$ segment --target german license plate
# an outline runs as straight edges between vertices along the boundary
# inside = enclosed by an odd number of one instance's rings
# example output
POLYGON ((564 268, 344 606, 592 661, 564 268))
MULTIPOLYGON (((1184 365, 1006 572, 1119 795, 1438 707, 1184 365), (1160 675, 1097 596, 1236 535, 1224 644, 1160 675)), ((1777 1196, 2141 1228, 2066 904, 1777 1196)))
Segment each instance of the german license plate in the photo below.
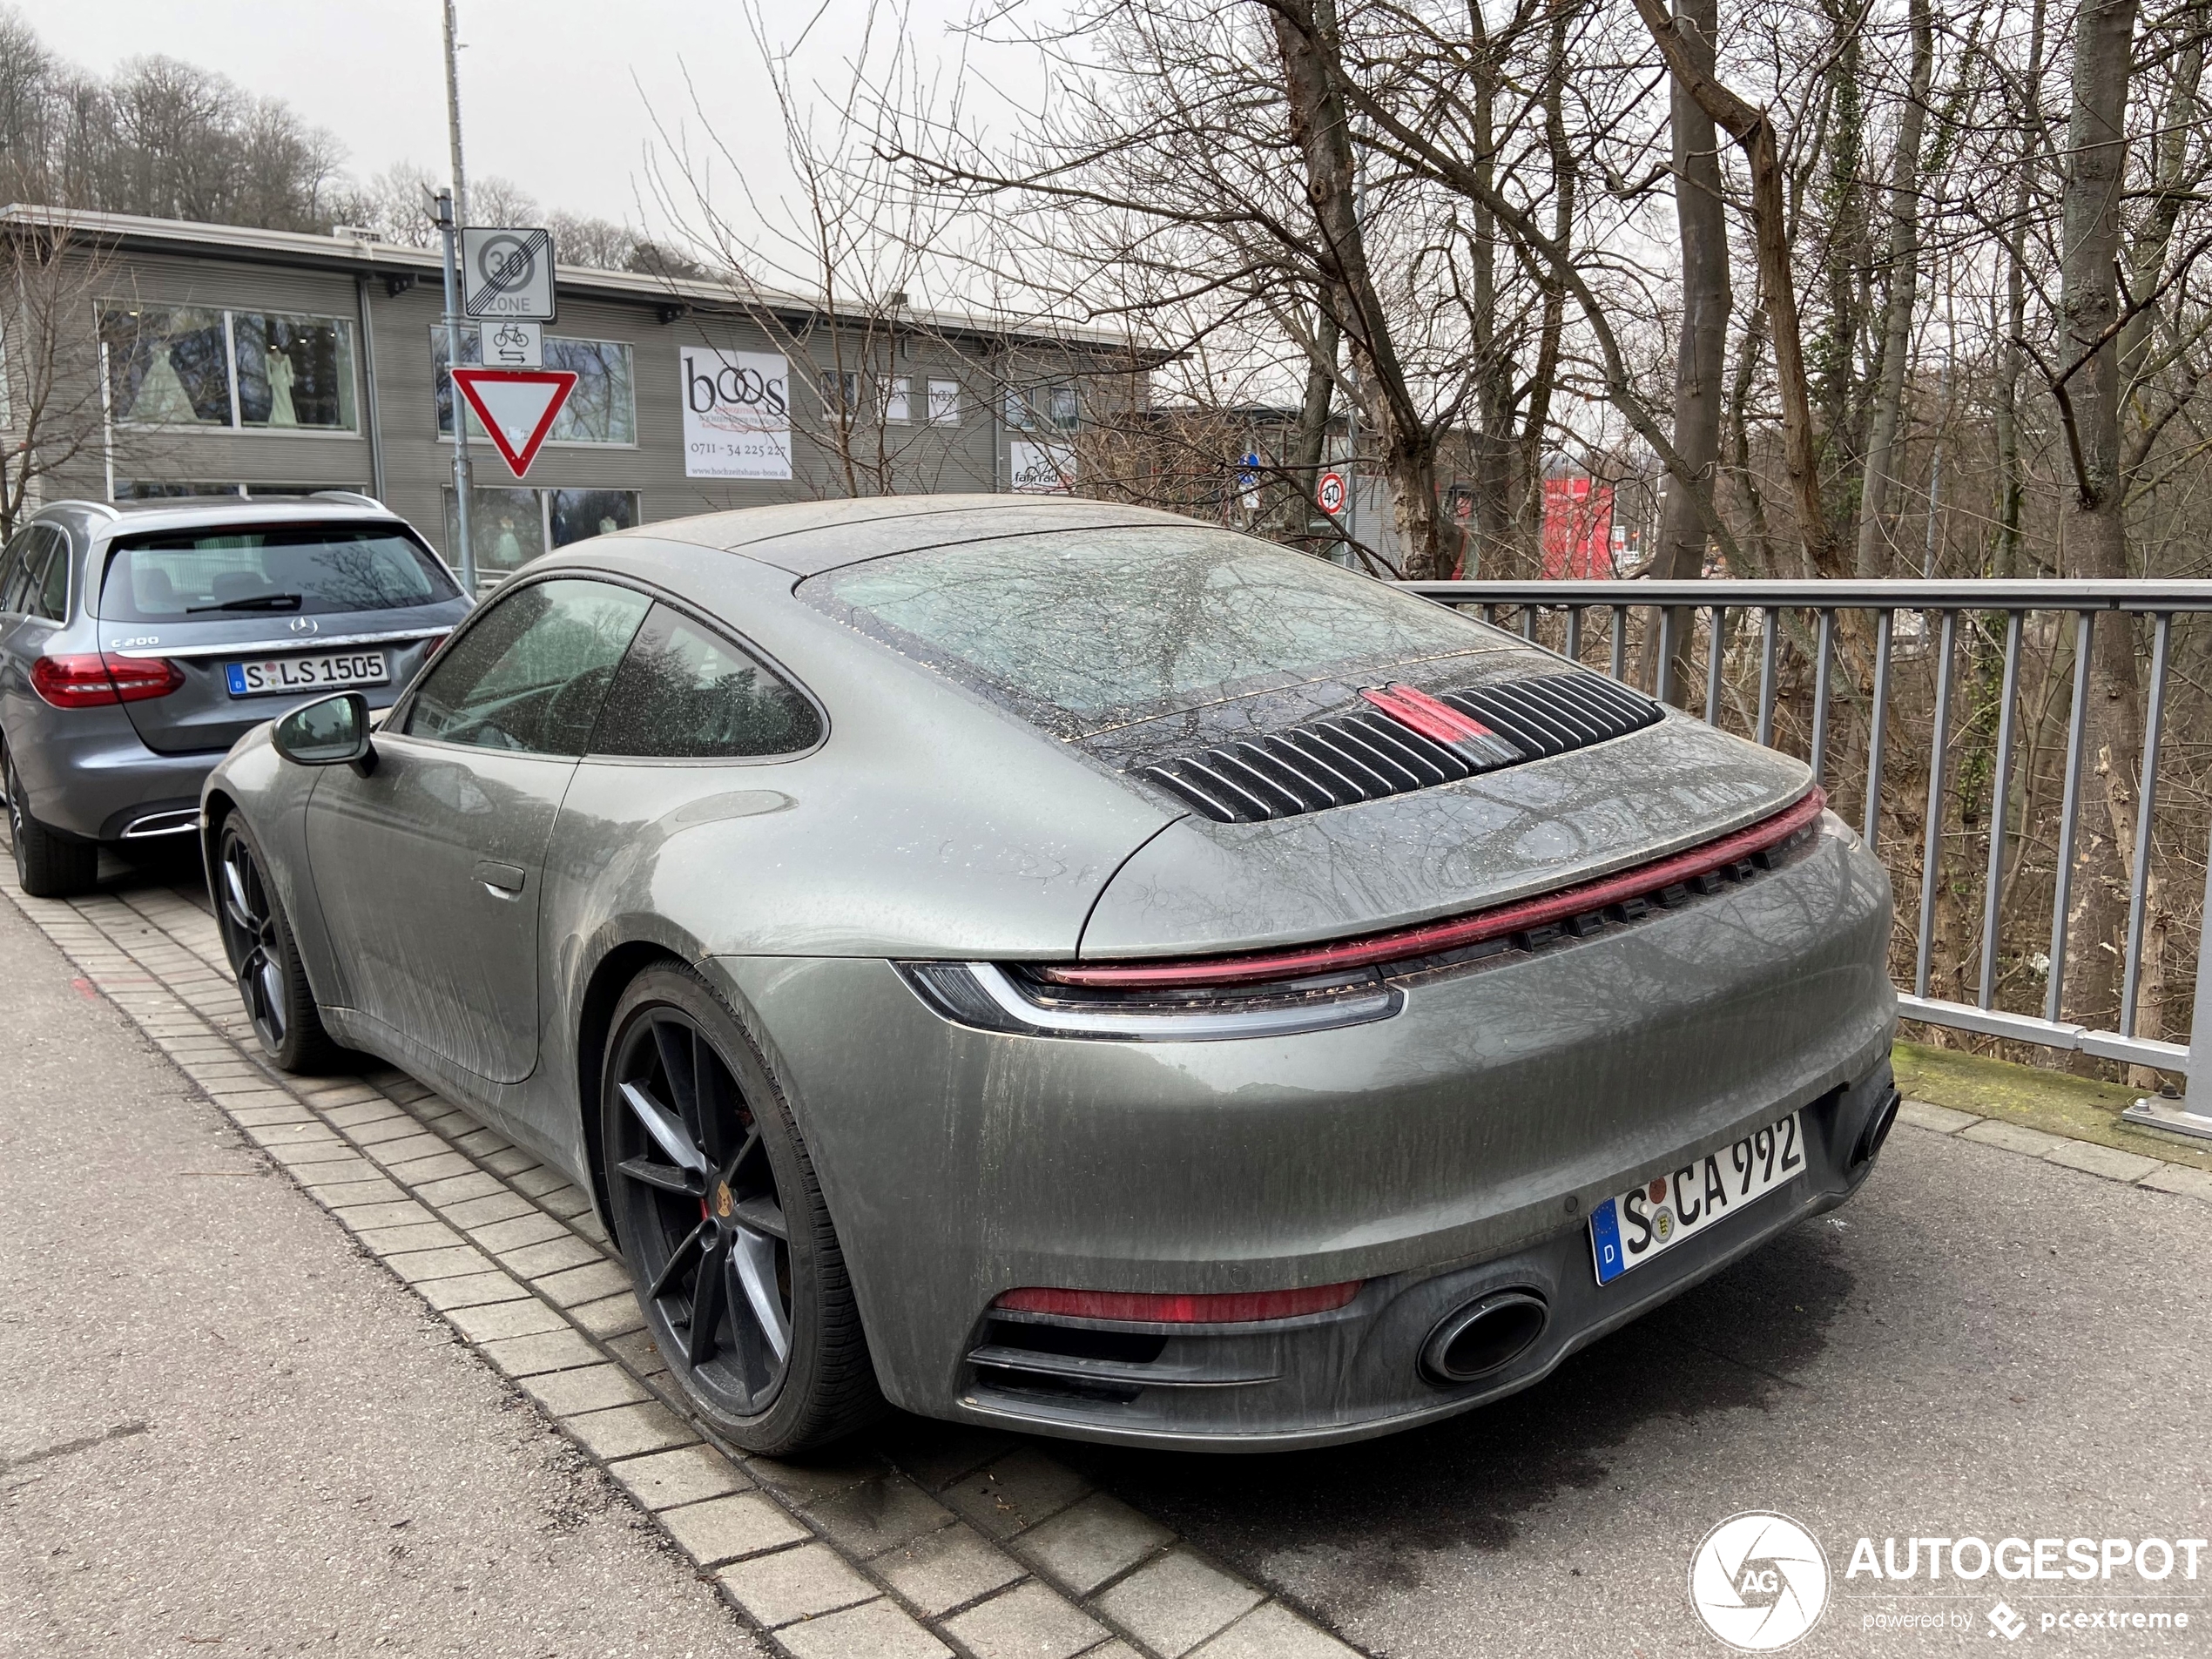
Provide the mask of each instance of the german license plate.
POLYGON ((1598 1283, 1605 1285, 1787 1184, 1806 1167, 1800 1114, 1794 1112, 1719 1152, 1703 1157, 1598 1205, 1590 1217, 1589 1230, 1598 1283))
POLYGON ((388 673, 384 652, 369 651, 299 656, 229 663, 226 667, 228 691, 235 697, 387 684, 388 673))

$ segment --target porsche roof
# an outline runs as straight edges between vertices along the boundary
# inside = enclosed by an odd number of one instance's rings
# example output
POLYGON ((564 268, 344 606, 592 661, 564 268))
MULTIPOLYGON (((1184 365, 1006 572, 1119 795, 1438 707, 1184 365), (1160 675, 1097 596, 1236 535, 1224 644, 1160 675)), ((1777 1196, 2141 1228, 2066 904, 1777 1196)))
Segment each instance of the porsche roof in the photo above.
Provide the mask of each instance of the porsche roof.
POLYGON ((1190 529, 1195 522, 1183 516, 1142 507, 1072 498, 974 494, 840 499, 750 508, 646 525, 614 535, 699 545, 737 553, 802 577, 880 556, 951 543, 1062 530, 1150 524, 1190 529))

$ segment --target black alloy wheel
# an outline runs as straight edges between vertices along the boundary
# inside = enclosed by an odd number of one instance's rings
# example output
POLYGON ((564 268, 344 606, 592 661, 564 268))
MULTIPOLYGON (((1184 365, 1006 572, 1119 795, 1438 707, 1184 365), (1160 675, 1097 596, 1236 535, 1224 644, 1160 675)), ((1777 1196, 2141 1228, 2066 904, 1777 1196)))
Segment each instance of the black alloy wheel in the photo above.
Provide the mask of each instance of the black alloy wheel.
POLYGON ((881 1409, 843 1262, 797 1128, 752 1048, 711 991, 694 974, 672 965, 647 970, 618 1006, 604 1074, 603 1118, 613 1218, 655 1341, 689 1395, 732 1439, 752 1450, 785 1455, 840 1438, 881 1409))
POLYGON ((284 1069, 301 1073, 322 1069, 334 1058, 338 1049, 325 1032, 287 920, 268 880, 260 853, 242 823, 234 816, 223 826, 215 877, 218 920, 226 954, 255 1034, 263 1049, 284 1069))

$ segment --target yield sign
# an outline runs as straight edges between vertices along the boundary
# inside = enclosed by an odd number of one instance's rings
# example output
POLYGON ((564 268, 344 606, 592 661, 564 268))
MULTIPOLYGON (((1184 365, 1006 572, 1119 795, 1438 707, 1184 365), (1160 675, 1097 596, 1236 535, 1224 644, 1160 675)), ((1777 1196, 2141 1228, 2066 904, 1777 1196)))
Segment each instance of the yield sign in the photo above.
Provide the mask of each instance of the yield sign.
POLYGON ((493 443, 516 478, 523 477, 579 377, 574 371, 462 367, 452 370, 453 381, 484 426, 493 443))

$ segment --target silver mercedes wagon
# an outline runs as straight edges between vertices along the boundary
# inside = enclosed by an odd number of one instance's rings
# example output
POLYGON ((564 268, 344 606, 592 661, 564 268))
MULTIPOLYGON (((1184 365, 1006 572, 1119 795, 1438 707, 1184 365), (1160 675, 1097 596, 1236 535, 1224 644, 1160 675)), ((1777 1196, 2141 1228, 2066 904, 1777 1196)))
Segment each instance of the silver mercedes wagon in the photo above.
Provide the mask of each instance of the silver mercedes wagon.
POLYGON ((198 824, 199 785, 239 735, 307 699, 357 688, 373 707, 387 705, 470 608, 445 565, 406 522, 367 496, 330 492, 303 499, 191 498, 121 504, 72 500, 44 507, 0 549, 0 756, 19 879, 30 894, 64 897, 93 884, 100 846, 191 834, 198 824))

